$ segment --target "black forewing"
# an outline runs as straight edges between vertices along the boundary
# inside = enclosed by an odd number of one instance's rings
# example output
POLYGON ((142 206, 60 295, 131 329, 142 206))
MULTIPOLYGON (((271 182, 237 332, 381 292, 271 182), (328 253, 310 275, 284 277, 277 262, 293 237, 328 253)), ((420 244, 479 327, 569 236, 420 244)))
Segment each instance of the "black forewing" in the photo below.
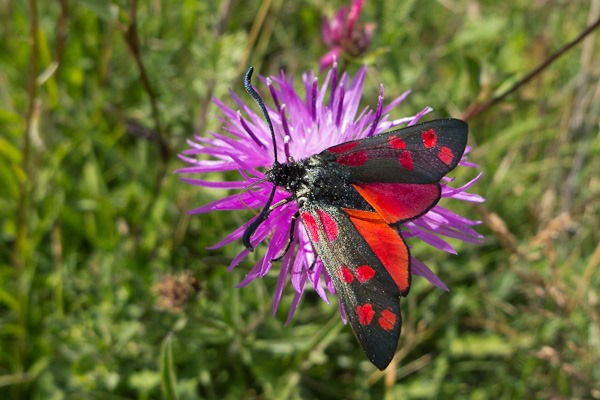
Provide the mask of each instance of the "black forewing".
POLYGON ((332 162, 336 167, 346 169, 351 183, 387 182, 402 183, 433 183, 437 182, 457 165, 463 154, 467 143, 468 125, 463 121, 456 119, 442 119, 415 125, 368 138, 347 142, 341 145, 334 146, 318 154, 319 158, 325 162, 332 162), (423 133, 432 129, 437 136, 435 146, 429 148, 424 145, 423 133), (349 150, 344 150, 351 143, 357 144, 349 150), (401 147, 400 142, 405 143, 405 147, 401 147), (412 169, 406 167, 410 165, 412 169))
MULTIPOLYGON (((345 312, 347 318, 363 350, 373 364, 383 370, 392 359, 396 349, 401 329, 401 320, 399 300, 401 292, 381 262, 365 240, 354 226, 346 213, 340 207, 305 204, 300 210, 302 219, 309 232, 309 236, 333 283, 339 300, 345 312), (363 283, 360 278, 365 279, 369 274, 361 273, 360 267, 369 266, 374 270, 374 275, 363 283), (330 216, 337 228, 336 236, 331 231, 331 221, 326 221, 330 216), (366 323, 371 313, 372 309, 372 318, 366 323)), ((398 233, 398 240, 406 247, 402 238, 398 233)), ((408 251, 405 247, 406 255, 408 251)))

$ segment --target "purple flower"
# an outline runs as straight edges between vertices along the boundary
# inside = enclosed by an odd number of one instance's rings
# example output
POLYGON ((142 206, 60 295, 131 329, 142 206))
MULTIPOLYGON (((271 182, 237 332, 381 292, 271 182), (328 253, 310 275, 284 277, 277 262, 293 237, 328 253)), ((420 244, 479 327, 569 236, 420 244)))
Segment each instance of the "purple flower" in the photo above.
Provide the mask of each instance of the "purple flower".
MULTIPOLYGON (((376 108, 359 109, 366 69, 362 67, 352 80, 345 72, 339 79, 335 63, 320 87, 313 73, 303 74, 304 99, 295 89, 292 80, 284 75, 262 79, 271 95, 274 108, 267 108, 277 136, 278 159, 301 160, 336 144, 381 133, 400 126, 416 124, 420 117, 432 110, 428 107, 411 116, 393 120, 387 115, 409 95, 409 90, 384 107, 382 85, 376 108)), ((244 210, 248 208, 262 208, 267 201, 273 185, 265 180, 264 170, 273 165, 273 145, 268 127, 262 115, 248 105, 232 91, 231 96, 240 111, 229 107, 219 100, 214 101, 221 108, 224 134, 213 132, 207 137, 197 136, 188 141, 190 148, 184 151, 180 158, 191 165, 176 172, 183 174, 203 174, 214 172, 239 171, 239 180, 218 182, 186 177, 182 181, 199 186, 241 191, 190 211, 194 214, 218 210, 244 210)), ((289 278, 295 294, 288 316, 288 323, 294 313, 308 282, 325 302, 329 303, 327 292, 334 294, 334 288, 321 262, 316 255, 303 225, 299 222, 295 227, 294 241, 282 260, 274 301, 273 314, 278 307, 284 287, 289 278)), ((450 237, 469 242, 480 242, 483 237, 471 228, 480 223, 458 215, 437 205, 424 215, 404 225, 404 238, 417 237, 432 246, 450 253, 457 253, 442 237, 450 237)), ((292 217, 298 209, 296 202, 288 202, 272 211, 268 219, 261 224, 253 235, 253 244, 258 246, 264 241, 265 253, 238 286, 244 286, 256 278, 265 276, 278 256, 282 253, 288 243, 292 217)), ((470 202, 482 202, 484 198, 466 191, 480 178, 481 174, 465 185, 457 188, 451 187, 452 180, 446 177, 442 182, 442 196, 470 202)), ((414 274, 423 276, 436 286, 448 291, 444 284, 425 264, 412 257, 412 270, 414 274)), ((234 242, 240 242, 245 229, 252 222, 250 220, 210 248, 215 249, 234 242)), ((231 262, 229 270, 234 269, 250 252, 244 248, 231 262)), ((280 187, 276 192, 273 204, 290 196, 280 187)), ((477 167, 463 158, 459 165, 472 168, 477 167)))
POLYGON ((364 0, 354 0, 350 7, 350 12, 346 7, 342 7, 332 19, 325 18, 322 27, 322 37, 326 45, 330 50, 320 59, 320 68, 323 70, 331 66, 344 53, 354 56, 358 56, 365 52, 370 46, 376 25, 374 23, 356 24, 362 10, 364 4, 364 0))

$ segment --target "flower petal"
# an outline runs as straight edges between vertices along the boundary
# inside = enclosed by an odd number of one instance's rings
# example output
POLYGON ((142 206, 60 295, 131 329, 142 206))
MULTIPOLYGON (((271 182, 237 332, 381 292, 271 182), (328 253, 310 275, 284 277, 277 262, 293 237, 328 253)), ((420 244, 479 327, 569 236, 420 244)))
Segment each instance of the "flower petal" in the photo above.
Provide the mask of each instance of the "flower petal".
POLYGON ((423 263, 419 260, 411 256, 411 267, 412 273, 423 277, 427 279, 431 283, 437 287, 448 292, 450 291, 448 287, 443 283, 437 275, 433 272, 423 263))

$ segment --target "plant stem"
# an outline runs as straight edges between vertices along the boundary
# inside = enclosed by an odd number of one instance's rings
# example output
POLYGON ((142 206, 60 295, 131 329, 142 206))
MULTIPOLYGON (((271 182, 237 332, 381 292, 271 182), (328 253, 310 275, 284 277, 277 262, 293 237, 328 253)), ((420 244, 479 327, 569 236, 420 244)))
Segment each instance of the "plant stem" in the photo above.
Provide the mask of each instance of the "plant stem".
POLYGON ((546 59, 540 65, 530 72, 517 82, 510 88, 500 95, 492 98, 482 103, 476 101, 470 104, 463 113, 460 119, 469 120, 474 118, 516 91, 522 86, 526 84, 548 67, 559 58, 582 41, 587 36, 600 26, 600 17, 598 19, 573 40, 565 45, 546 59))

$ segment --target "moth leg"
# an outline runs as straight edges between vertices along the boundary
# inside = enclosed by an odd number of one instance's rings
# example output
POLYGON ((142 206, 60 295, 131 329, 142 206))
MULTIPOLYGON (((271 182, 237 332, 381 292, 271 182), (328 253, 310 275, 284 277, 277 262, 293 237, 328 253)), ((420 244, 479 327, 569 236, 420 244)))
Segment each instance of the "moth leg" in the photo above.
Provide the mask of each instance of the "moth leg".
POLYGON ((290 248, 293 241, 295 237, 294 235, 295 231, 296 223, 300 213, 298 210, 292 217, 291 222, 291 227, 290 232, 289 239, 285 248, 280 254, 279 256, 271 260, 272 262, 279 261, 283 258, 290 248))
POLYGON ((267 202, 265 206, 261 212, 255 220, 248 226, 244 232, 242 239, 244 246, 249 250, 253 252, 254 248, 251 243, 251 238, 254 233, 258 228, 268 217, 273 210, 292 201, 294 196, 290 196, 282 200, 275 204, 271 205, 277 188, 278 187, 274 185, 267 202))
POLYGON ((294 196, 290 196, 276 203, 271 205, 269 208, 269 212, 272 211, 277 208, 290 202, 294 200, 294 196))

